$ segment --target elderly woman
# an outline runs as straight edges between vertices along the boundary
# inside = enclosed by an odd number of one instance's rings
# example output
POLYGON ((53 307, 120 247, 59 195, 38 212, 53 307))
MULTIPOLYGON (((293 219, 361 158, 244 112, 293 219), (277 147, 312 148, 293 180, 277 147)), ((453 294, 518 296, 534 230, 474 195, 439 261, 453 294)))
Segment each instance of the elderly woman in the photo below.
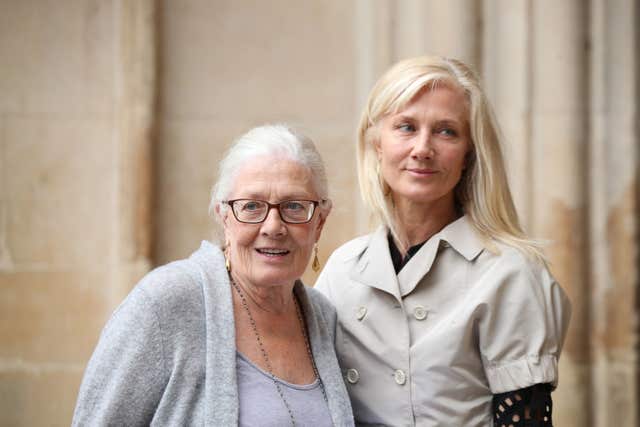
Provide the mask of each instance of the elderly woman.
POLYGON ((485 96, 474 73, 460 61, 438 57, 420 57, 397 63, 374 85, 360 122, 357 155, 360 186, 365 202, 383 224, 373 233, 347 243, 333 253, 316 286, 337 306, 339 324, 335 347, 345 375, 357 424, 419 426, 551 425, 551 391, 558 382, 558 362, 571 311, 566 295, 547 270, 541 249, 522 232, 509 189, 497 131, 485 96))
POLYGON ((300 280, 331 208, 323 163, 313 143, 306 137, 283 126, 266 126, 251 130, 234 144, 220 164, 218 181, 213 190, 211 208, 223 226, 225 243, 222 249, 206 241, 188 258, 158 268, 146 275, 115 312, 106 326, 85 372, 73 420, 73 425, 137 425, 282 426, 289 425, 338 426, 353 425, 350 404, 334 351, 336 312, 322 295, 303 285, 300 280))

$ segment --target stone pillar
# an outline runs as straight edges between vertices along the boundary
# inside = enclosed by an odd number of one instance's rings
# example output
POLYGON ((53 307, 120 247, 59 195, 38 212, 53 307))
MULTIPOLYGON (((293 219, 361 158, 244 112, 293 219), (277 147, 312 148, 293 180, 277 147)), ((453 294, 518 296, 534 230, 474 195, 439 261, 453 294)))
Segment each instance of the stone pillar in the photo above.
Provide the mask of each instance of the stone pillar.
MULTIPOLYGON (((352 145, 354 153, 356 149, 355 129, 371 89, 375 83, 394 61, 394 30, 392 17, 394 12, 392 0, 356 0, 355 19, 355 68, 356 82, 354 115, 357 119, 354 123, 353 138, 352 145)), ((360 235, 370 232, 372 225, 372 219, 368 210, 363 204, 356 177, 353 188, 353 227, 356 235, 360 235)))
POLYGON ((473 0, 395 0, 393 4, 394 38, 394 60, 424 54, 432 54, 452 57, 460 59, 480 70, 482 40, 481 23, 481 2, 473 0))
POLYGON ((530 3, 526 0, 486 0, 484 4, 483 37, 486 47, 483 51, 483 65, 482 74, 486 91, 493 107, 504 138, 504 151, 511 190, 522 225, 527 230, 531 231, 531 198, 532 188, 531 177, 532 173, 531 150, 531 38, 530 34, 531 24, 530 3))
POLYGON ((69 425, 85 365, 98 339, 101 328, 126 291, 149 266, 151 140, 155 91, 154 1, 100 1, 85 0, 66 3, 27 1, 0 2, 0 231, 0 426, 69 425))
POLYGON ((587 220, 587 183, 588 123, 586 119, 588 101, 587 24, 587 11, 582 1, 570 0, 559 2, 551 0, 531 1, 532 70, 531 75, 531 118, 532 206, 533 235, 552 240, 547 249, 553 273, 569 295, 573 305, 573 314, 560 365, 561 378, 559 387, 554 396, 554 418, 556 426, 589 426, 590 347, 588 342, 592 332, 589 327, 589 294, 587 220))
POLYGON ((589 274, 586 263, 589 254, 586 210, 588 206, 587 185, 588 135, 586 106, 588 102, 588 66, 586 52, 587 18, 580 1, 565 2, 489 0, 484 3, 484 72, 488 94, 493 104, 505 137, 505 151, 514 198, 524 227, 533 236, 550 239, 551 245, 545 249, 551 260, 551 269, 572 299, 574 312, 561 363, 560 387, 554 395, 554 418, 558 426, 589 426, 590 381, 589 274))
POLYGON ((114 208, 115 228, 112 260, 114 263, 114 282, 112 300, 114 305, 119 303, 151 265, 153 218, 152 210, 153 148, 155 141, 155 120, 157 83, 157 8, 155 0, 128 1, 121 0, 116 3, 119 17, 115 22, 117 28, 115 94, 115 116, 114 131, 117 150, 116 158, 117 186, 114 208))
POLYGON ((638 353, 637 321, 639 275, 640 215, 639 185, 640 173, 639 124, 638 103, 640 98, 638 29, 639 3, 632 0, 592 0, 591 5, 591 102, 590 197, 590 239, 592 275, 591 303, 593 375, 593 426, 638 426, 638 353))

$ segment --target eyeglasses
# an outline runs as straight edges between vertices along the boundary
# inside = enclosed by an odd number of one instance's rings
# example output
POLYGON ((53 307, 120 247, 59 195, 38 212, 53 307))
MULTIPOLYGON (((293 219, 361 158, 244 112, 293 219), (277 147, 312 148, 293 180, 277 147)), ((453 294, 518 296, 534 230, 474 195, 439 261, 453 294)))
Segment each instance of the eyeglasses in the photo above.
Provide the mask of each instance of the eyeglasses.
POLYGON ((308 223, 312 218, 316 207, 322 202, 310 200, 287 200, 274 204, 262 200, 244 199, 238 199, 221 202, 230 206, 235 217, 238 222, 255 224, 263 222, 266 218, 271 208, 277 208, 280 216, 283 222, 291 224, 299 224, 308 223))

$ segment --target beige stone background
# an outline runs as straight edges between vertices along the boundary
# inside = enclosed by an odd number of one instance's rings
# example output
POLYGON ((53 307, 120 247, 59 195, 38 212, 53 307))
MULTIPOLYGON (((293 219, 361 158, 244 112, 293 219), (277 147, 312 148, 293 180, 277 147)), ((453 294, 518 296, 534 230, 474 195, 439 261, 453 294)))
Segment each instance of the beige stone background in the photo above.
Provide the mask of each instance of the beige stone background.
POLYGON ((508 143, 507 152, 514 193, 526 227, 533 235, 548 239, 553 271, 573 299, 574 314, 561 364, 560 388, 554 393, 555 424, 559 426, 639 426, 638 320, 640 197, 640 137, 638 106, 640 95, 640 2, 633 0, 166 0, 0 0, 0 426, 69 425, 81 376, 105 320, 142 274, 153 266, 188 255, 213 229, 207 213, 208 194, 219 158, 232 139, 254 125, 283 120, 301 126, 315 139, 327 163, 335 207, 320 244, 322 260, 341 243, 368 230, 367 218, 361 209, 354 167, 354 128, 367 91, 383 70, 400 58, 430 52, 459 57, 475 65, 482 75, 508 143))

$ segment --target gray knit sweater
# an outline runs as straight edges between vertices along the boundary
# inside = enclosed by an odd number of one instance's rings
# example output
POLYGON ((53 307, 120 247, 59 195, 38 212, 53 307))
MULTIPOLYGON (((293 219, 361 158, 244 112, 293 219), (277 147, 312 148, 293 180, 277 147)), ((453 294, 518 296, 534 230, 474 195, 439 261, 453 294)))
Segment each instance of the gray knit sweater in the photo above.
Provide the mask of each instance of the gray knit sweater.
MULTIPOLYGON (((238 392, 236 376, 235 332, 231 291, 222 253, 219 248, 204 241, 200 248, 187 259, 174 262, 158 268, 146 275, 114 313, 105 327, 85 373, 80 389, 72 425, 79 426, 128 425, 183 426, 187 425, 232 426, 238 424, 238 392)), ((334 351, 336 316, 334 309, 322 295, 298 282, 293 290, 299 298, 307 325, 312 352, 326 392, 333 423, 337 426, 353 426, 351 408, 334 351)))

